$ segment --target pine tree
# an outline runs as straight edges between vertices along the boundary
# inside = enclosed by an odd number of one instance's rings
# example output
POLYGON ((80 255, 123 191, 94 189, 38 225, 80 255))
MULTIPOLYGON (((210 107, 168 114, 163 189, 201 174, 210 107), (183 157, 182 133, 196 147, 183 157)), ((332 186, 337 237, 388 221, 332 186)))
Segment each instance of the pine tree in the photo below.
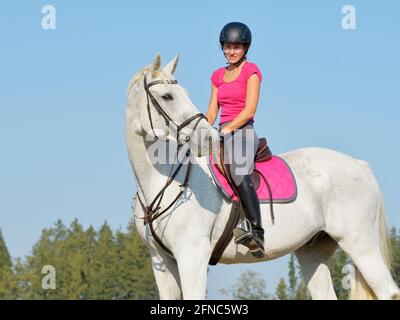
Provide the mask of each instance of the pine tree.
POLYGON ((277 300, 288 300, 288 289, 284 279, 282 278, 281 278, 277 287, 274 299, 277 300))
POLYGON ((293 299, 296 300, 310 300, 311 298, 308 291, 305 281, 302 278, 296 289, 295 295, 294 295, 293 299))
POLYGON ((128 232, 124 233, 119 231, 116 235, 117 240, 119 261, 118 266, 121 270, 118 273, 122 275, 119 281, 119 285, 120 289, 118 299, 158 299, 158 292, 154 276, 152 269, 150 256, 147 247, 135 230, 134 224, 131 222, 128 227, 128 232))
POLYGON ((303 273, 298 263, 295 267, 295 271, 296 269, 297 271, 295 276, 297 280, 297 284, 296 288, 295 293, 292 299, 297 300, 309 300, 311 299, 306 283, 304 279, 303 273))
MULTIPOLYGON (((32 254, 23 259, 16 259, 14 268, 19 286, 18 299, 158 299, 158 293, 151 265, 148 249, 136 232, 133 224, 129 225, 127 232, 118 231, 115 236, 106 222, 98 232, 91 226, 85 231, 76 218, 67 229, 60 219, 51 228, 43 230, 40 238, 33 247, 32 254), (43 289, 42 280, 45 275, 41 272, 44 265, 52 265, 56 271, 56 289, 43 289)), ((2 258, 1 262, 11 260, 2 258)), ((2 248, 1 253, 7 252, 2 248)), ((10 267, 10 262, 6 263, 10 267)))
POLYGON ((220 290, 221 293, 230 297, 230 299, 237 300, 265 300, 270 298, 266 291, 266 285, 264 280, 260 277, 258 273, 248 270, 242 272, 240 277, 236 284, 234 284, 229 290, 223 289, 220 290))
POLYGON ((295 258, 293 252, 290 256, 289 265, 289 270, 288 274, 289 278, 289 298, 293 300, 296 294, 297 284, 297 280, 295 262, 295 258))
POLYGON ((76 218, 71 224, 64 239, 57 244, 58 250, 63 255, 64 259, 63 264, 58 264, 58 275, 57 280, 59 284, 58 293, 59 298, 70 300, 84 299, 88 284, 84 275, 91 269, 87 259, 87 251, 85 250, 86 242, 84 230, 76 218))
POLYGON ((310 298, 306 284, 303 278, 301 268, 296 264, 293 252, 290 257, 289 264, 288 278, 289 280, 289 287, 287 290, 287 299, 294 300, 309 300, 310 298))
POLYGON ((4 239, 0 228, 0 300, 7 300, 16 298, 17 290, 16 282, 11 258, 7 247, 4 239))
POLYGON ((335 253, 331 260, 330 265, 330 270, 333 284, 336 295, 339 300, 347 300, 349 294, 348 289, 344 289, 342 282, 345 275, 343 272, 343 268, 348 262, 349 264, 349 259, 347 255, 344 251, 339 248, 335 253))
POLYGON ((52 247, 52 231, 49 229, 44 229, 38 242, 33 246, 32 255, 28 256, 25 261, 19 260, 16 265, 17 278, 20 285, 19 296, 20 299, 48 299, 52 298, 49 291, 44 291, 42 287, 42 274, 41 272, 44 265, 54 265, 54 257, 52 247))
POLYGON ((115 237, 109 225, 105 222, 99 231, 97 245, 94 252, 93 259, 93 265, 95 273, 91 279, 89 297, 91 299, 110 300, 117 299, 118 281, 118 254, 115 237))
POLYGON ((25 299, 81 299, 86 289, 87 285, 83 277, 83 270, 89 269, 83 247, 85 242, 83 238, 85 234, 82 227, 77 220, 73 221, 70 229, 66 228, 60 219, 58 220, 52 228, 43 230, 39 241, 33 246, 32 255, 28 256, 25 261, 19 260, 16 266, 17 274, 20 285, 20 298, 25 299), (56 274, 56 289, 44 288, 42 281, 46 274, 42 273, 44 265, 54 267, 56 274))
POLYGON ((392 274, 394 279, 398 286, 400 286, 400 233, 398 233, 395 227, 392 227, 389 234, 389 243, 391 248, 392 258, 392 274))
POLYGON ((96 294, 92 288, 95 283, 94 279, 96 278, 95 259, 95 255, 97 244, 97 232, 91 225, 83 234, 83 239, 82 251, 84 255, 85 259, 84 267, 81 274, 82 282, 86 284, 86 287, 80 298, 83 299, 95 299, 96 294))

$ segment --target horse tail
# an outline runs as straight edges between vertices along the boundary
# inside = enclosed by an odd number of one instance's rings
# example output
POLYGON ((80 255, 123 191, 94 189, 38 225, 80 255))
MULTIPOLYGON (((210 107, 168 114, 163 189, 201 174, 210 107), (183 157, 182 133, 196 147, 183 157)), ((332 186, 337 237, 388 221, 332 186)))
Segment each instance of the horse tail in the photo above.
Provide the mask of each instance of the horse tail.
MULTIPOLYGON (((384 206, 383 196, 384 195, 380 194, 379 201, 379 237, 381 253, 385 263, 389 270, 392 271, 392 266, 391 262, 392 258, 391 254, 390 243, 388 239, 386 224, 386 218, 384 206)), ((366 282, 361 273, 355 265, 354 284, 351 289, 349 299, 354 300, 376 300, 377 298, 372 290, 366 282)))

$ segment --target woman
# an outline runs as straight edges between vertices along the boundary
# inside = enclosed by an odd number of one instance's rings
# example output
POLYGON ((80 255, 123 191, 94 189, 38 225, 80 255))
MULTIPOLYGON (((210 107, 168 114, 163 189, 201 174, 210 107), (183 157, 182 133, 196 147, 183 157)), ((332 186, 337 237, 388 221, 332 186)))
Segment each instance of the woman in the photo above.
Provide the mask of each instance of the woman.
POLYGON ((251 178, 254 167, 254 159, 258 144, 258 138, 253 127, 254 117, 259 99, 260 83, 262 79, 261 73, 256 64, 246 61, 246 55, 251 44, 251 31, 244 23, 232 22, 224 26, 220 34, 220 40, 221 48, 227 60, 228 66, 217 69, 211 76, 212 85, 211 96, 206 116, 210 124, 213 125, 221 108, 219 127, 220 134, 224 141, 224 161, 241 200, 246 216, 251 226, 246 228, 246 224, 240 223, 234 231, 235 243, 240 243, 248 247, 255 257, 264 257, 264 231, 262 227, 259 200, 251 178))

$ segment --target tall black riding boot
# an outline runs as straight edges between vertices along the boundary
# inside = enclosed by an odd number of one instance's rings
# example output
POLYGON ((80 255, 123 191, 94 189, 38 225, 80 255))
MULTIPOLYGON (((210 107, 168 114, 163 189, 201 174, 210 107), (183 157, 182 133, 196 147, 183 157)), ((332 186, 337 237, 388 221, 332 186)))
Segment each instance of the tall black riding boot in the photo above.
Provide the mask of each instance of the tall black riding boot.
POLYGON ((245 175, 241 183, 237 187, 246 217, 250 223, 251 227, 251 230, 247 230, 239 225, 234 231, 235 239, 235 243, 240 243, 248 247, 253 255, 256 257, 264 257, 264 231, 262 227, 261 220, 260 203, 250 175, 245 175))

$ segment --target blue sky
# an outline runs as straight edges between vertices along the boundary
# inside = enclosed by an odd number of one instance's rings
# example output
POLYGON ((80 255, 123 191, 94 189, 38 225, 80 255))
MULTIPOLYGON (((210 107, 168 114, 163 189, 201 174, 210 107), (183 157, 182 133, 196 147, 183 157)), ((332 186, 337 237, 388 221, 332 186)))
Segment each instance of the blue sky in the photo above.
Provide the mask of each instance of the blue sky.
MULTIPOLYGON (((266 136, 274 153, 310 146, 331 148, 365 160, 371 164, 385 196, 388 225, 400 227, 397 183, 400 177, 397 168, 400 160, 399 143, 400 72, 399 15, 400 3, 396 0, 370 1, 261 1, 158 1, 17 1, 1 1, 0 8, 0 200, 0 227, 13 257, 28 255, 42 229, 50 226, 59 218, 68 224, 76 217, 86 227, 92 225, 98 228, 106 219, 114 229, 125 227, 131 218, 130 199, 136 189, 124 142, 124 115, 127 82, 138 70, 152 61, 157 52, 161 52, 163 61, 167 62, 179 52, 180 60, 176 75, 181 84, 188 89, 192 100, 201 112, 206 112, 210 91, 210 74, 225 63, 218 45, 219 32, 225 23, 232 21, 246 22, 253 32, 253 43, 248 58, 259 66, 263 79, 255 126, 259 136, 266 136), (45 30, 41 28, 42 8, 46 3, 56 7, 56 30, 45 30), (356 30, 345 30, 341 28, 342 8, 347 3, 356 8, 356 30)), ((274 261, 249 265, 219 266, 210 268, 208 294, 210 298, 222 298, 217 289, 231 287, 244 269, 257 270, 266 281, 268 291, 273 293, 280 277, 286 277, 288 257, 274 261)))

